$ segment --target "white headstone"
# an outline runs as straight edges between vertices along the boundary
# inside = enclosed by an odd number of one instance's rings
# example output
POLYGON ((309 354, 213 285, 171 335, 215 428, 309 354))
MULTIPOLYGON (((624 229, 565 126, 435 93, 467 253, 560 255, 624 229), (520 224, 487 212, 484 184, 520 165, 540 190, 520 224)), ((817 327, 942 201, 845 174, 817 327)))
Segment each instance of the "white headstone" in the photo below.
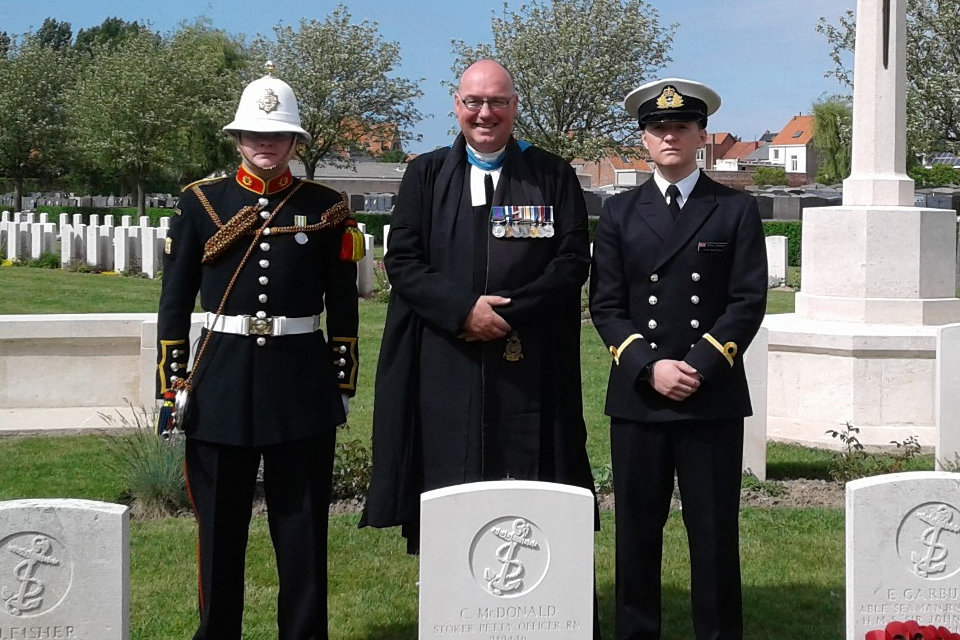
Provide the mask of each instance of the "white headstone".
POLYGON ((73 250, 74 244, 74 230, 72 226, 68 224, 62 224, 60 231, 60 248, 61 266, 66 267, 74 258, 73 250))
POLYGON ((65 213, 60 213, 58 217, 59 225, 61 229, 70 223, 70 218, 69 214, 64 212, 65 213))
POLYGON ((939 328, 937 342, 935 397, 935 420, 936 430, 935 457, 937 469, 956 469, 960 462, 960 324, 951 324, 939 328))
POLYGON ((786 236, 767 236, 765 240, 766 246, 768 269, 768 278, 771 283, 776 282, 778 286, 786 283, 787 274, 788 252, 788 244, 786 236))
POLYGON ((89 218, 89 225, 92 226, 98 226, 101 224, 100 221, 100 215, 98 214, 91 214, 89 218))
POLYGON ((72 223, 75 229, 84 223, 82 214, 73 214, 72 218, 73 222, 72 223))
POLYGON ((593 637, 593 548, 594 498, 590 492, 578 487, 533 481, 498 481, 466 484, 427 492, 421 495, 420 588, 419 640, 459 638, 486 640, 490 638, 586 640, 593 637))
POLYGON ((10 234, 10 222, 6 219, 0 220, 0 261, 8 259, 9 248, 11 245, 9 240, 10 234))
POLYGON ((365 254, 363 258, 358 264, 357 286, 359 295, 365 297, 372 294, 376 286, 376 277, 374 271, 374 238, 372 235, 364 234, 365 254))
POLYGON ((151 228, 144 229, 140 239, 141 258, 141 270, 148 278, 154 278, 160 269, 160 264, 162 247, 166 234, 166 229, 151 228))
POLYGON ((129 215, 124 215, 122 216, 121 217, 121 226, 130 226, 131 224, 132 217, 129 215))
POLYGON ((141 216, 139 219, 139 226, 143 227, 147 227, 151 226, 150 223, 150 218, 147 216, 141 216))
POLYGON ((743 470, 752 474, 761 481, 766 481, 767 413, 768 345, 768 329, 762 326, 744 354, 744 367, 747 378, 753 415, 744 419, 744 434, 742 466, 743 470))
POLYGON ((0 612, 0 639, 59 638, 79 640, 127 640, 129 636, 129 518, 127 506, 83 500, 34 499, 0 502, 0 592, 3 602, 0 612))
POLYGON ((99 227, 92 225, 86 227, 84 239, 85 243, 85 252, 84 254, 87 264, 93 267, 99 267, 101 262, 99 237, 99 227))
POLYGON ((869 630, 882 629, 891 621, 915 620, 922 625, 932 624, 960 630, 960 486, 960 474, 934 471, 900 473, 869 477, 848 483, 846 490, 846 639, 862 639, 869 630))
POLYGON ((129 227, 121 227, 114 228, 114 269, 121 272, 127 270, 130 266, 130 248, 129 227))

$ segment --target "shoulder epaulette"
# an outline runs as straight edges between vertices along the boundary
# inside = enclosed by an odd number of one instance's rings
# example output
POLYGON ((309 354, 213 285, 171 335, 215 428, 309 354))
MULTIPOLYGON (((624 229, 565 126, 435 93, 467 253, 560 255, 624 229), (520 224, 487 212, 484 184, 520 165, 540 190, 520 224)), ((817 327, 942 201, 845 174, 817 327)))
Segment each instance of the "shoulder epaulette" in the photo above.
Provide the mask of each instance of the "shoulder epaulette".
POLYGON ((219 176, 217 177, 213 177, 201 179, 195 181, 187 185, 182 188, 181 192, 186 192, 196 186, 209 183, 220 181, 226 178, 228 176, 219 176))

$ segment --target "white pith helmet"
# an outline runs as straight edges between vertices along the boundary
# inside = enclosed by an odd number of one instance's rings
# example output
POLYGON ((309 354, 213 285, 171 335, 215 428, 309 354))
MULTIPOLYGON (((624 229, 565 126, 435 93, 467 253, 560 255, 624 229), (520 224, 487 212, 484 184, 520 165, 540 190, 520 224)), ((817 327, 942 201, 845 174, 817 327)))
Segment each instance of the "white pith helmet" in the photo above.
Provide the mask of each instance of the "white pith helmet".
POLYGON ((272 75, 274 68, 272 62, 266 62, 267 75, 255 80, 246 86, 242 93, 234 119, 222 129, 229 133, 237 133, 241 131, 248 131, 265 133, 280 132, 290 132, 296 134, 308 145, 312 138, 302 127, 296 98, 290 86, 272 75))

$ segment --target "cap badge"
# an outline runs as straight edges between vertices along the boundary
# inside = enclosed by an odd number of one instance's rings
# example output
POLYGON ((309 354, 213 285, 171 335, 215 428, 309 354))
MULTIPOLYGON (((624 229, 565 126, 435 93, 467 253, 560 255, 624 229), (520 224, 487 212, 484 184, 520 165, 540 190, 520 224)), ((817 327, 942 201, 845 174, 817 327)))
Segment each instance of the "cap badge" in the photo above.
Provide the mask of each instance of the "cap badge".
POLYGON ((669 109, 684 107, 684 97, 672 86, 668 85, 663 90, 657 100, 656 104, 659 109, 669 109))
POLYGON ((258 102, 259 108, 266 113, 269 113, 277 109, 280 103, 279 99, 275 92, 271 88, 267 88, 264 93, 263 97, 258 102))

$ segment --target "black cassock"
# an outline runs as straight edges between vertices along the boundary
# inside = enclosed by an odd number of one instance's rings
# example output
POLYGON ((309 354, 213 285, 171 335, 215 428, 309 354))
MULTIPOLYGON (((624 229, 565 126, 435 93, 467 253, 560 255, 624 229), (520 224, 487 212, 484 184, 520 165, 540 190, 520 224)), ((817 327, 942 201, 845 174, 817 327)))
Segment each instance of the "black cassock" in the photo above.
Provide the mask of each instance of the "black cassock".
POLYGON ((494 205, 552 205, 554 234, 551 238, 497 238, 491 233, 490 206, 472 207, 464 140, 461 134, 452 146, 416 158, 406 171, 393 215, 385 263, 392 288, 377 373, 373 433, 373 476, 362 524, 380 527, 402 525, 412 536, 419 517, 419 495, 422 491, 473 481, 512 478, 559 482, 594 489, 585 447, 586 432, 582 415, 580 364, 581 289, 590 268, 586 210, 581 189, 570 164, 536 147, 523 148, 511 139, 493 201, 494 205), (481 293, 511 297, 510 305, 496 309, 512 327, 513 338, 471 343, 458 338, 467 315, 481 293))

